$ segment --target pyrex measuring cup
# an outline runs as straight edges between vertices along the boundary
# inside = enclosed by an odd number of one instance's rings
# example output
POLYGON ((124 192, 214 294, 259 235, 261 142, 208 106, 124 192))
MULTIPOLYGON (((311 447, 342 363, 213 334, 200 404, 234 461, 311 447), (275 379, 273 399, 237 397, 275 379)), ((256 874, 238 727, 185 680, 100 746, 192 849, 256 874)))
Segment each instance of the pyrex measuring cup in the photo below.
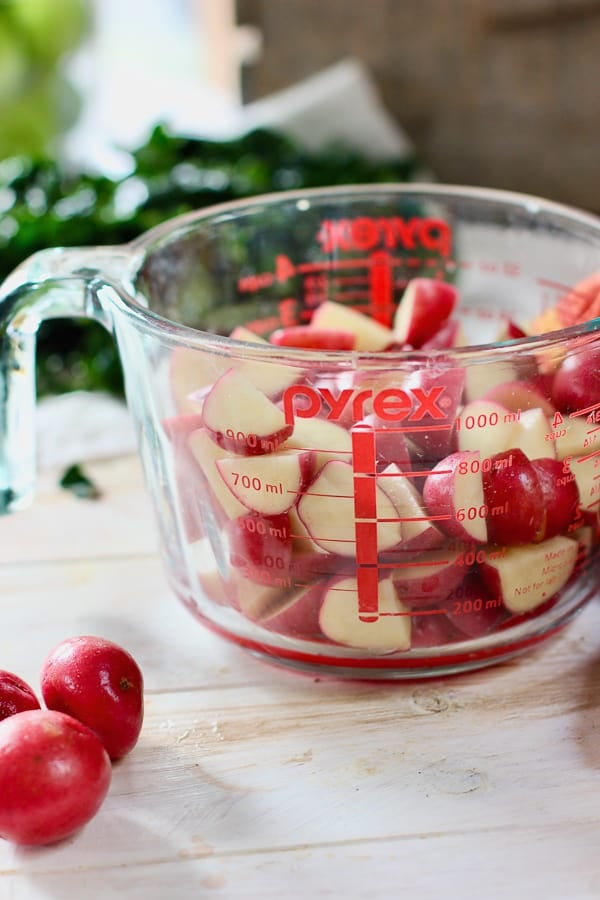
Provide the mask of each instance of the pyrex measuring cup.
POLYGON ((31 499, 34 480, 34 343, 39 322, 48 317, 87 316, 105 325, 117 340, 147 485, 153 500, 166 568, 173 591, 202 623, 260 655, 301 668, 372 678, 420 676, 473 668, 519 653, 560 629, 594 594, 598 577, 598 513, 600 493, 600 319, 527 338, 531 323, 580 299, 581 285, 600 268, 600 223, 596 218, 531 197, 469 188, 379 185, 277 194, 230 204, 171 220, 124 247, 43 250, 17 269, 2 288, 2 418, 0 488, 3 511, 18 510, 31 499), (407 343, 408 283, 449 284, 458 302, 451 316, 428 340, 407 343), (290 347, 271 343, 272 332, 317 323, 333 343, 356 327, 351 350, 290 347), (397 305, 405 304, 404 331, 397 329, 397 305))

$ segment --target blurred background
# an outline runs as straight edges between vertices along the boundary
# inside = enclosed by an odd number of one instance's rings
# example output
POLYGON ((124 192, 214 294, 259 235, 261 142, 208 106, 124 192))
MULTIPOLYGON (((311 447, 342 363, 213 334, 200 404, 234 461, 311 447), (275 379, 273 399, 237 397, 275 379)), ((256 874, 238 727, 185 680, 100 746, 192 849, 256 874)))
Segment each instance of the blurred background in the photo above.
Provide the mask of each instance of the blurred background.
MULTIPOLYGON (((116 148, 140 146, 157 122, 166 123, 174 133, 221 138, 238 134, 253 124, 240 110, 351 59, 365 68, 384 110, 410 141, 426 166, 439 180, 524 190, 600 212, 600 180, 596 174, 600 147, 600 0, 389 0, 206 0, 0 0, 0 157, 23 153, 64 152, 77 164, 96 164, 111 172, 123 172, 127 164, 116 148)), ((348 96, 329 106, 327 116, 343 120, 348 114, 348 96)), ((286 112, 278 107, 266 124, 285 121, 286 112)), ((314 84, 314 103, 332 85, 314 84)), ((380 138, 390 152, 389 135, 380 138)))
MULTIPOLYGON (((429 179, 525 191, 600 213, 600 0, 253 0, 0 0, 0 279, 32 251, 48 246, 123 242, 170 216, 215 202, 283 188, 372 181, 429 179)), ((94 324, 58 322, 43 326, 39 343, 39 392, 55 393, 76 388, 122 393, 120 367, 110 338, 94 324)))

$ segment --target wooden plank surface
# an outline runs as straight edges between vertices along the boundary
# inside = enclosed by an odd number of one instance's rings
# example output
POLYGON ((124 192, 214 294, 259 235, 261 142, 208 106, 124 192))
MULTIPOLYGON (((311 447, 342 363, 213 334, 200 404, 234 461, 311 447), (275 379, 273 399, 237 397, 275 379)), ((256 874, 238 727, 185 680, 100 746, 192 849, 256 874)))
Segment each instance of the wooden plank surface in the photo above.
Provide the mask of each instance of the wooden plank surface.
POLYGON ((594 603, 558 638, 519 660, 466 676, 392 685, 345 683, 299 675, 267 665, 202 629, 171 595, 157 555, 155 533, 136 459, 97 463, 92 472, 104 495, 100 502, 81 501, 59 491, 49 474, 32 509, 0 521, 2 617, 0 664, 36 684, 44 656, 61 638, 78 633, 98 633, 124 644, 138 658, 146 677, 146 720, 140 742, 131 755, 115 766, 110 794, 97 817, 72 839, 51 848, 19 849, 0 841, 0 899, 15 900, 128 897, 138 898, 261 897, 420 898, 579 900, 598 897, 600 872, 600 604, 594 603))

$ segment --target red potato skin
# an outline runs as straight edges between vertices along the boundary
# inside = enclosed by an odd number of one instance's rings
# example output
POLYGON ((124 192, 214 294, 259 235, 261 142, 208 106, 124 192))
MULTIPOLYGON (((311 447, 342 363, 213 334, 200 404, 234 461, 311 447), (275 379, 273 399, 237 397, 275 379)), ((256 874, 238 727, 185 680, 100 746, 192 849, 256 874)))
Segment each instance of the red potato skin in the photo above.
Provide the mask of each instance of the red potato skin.
POLYGON ((354 349, 356 342, 356 336, 351 332, 336 329, 318 328, 308 325, 299 325, 278 329, 273 332, 269 339, 270 343, 278 346, 295 348, 350 351, 354 349))
POLYGON ((95 815, 105 798, 110 786, 112 770, 108 754, 96 734, 80 722, 60 712, 39 709, 26 711, 0 722, 0 836, 18 845, 41 845, 57 842, 69 836, 84 825, 95 815))
POLYGON ((40 708, 40 704, 32 688, 24 681, 14 674, 4 670, 0 670, 0 721, 11 716, 21 712, 40 708))
POLYGON ((85 724, 98 735, 112 760, 122 758, 135 746, 142 728, 144 707, 142 673, 132 656, 119 646, 105 639, 93 636, 78 636, 63 641, 50 653, 43 666, 41 676, 42 696, 48 708, 68 714, 85 724))

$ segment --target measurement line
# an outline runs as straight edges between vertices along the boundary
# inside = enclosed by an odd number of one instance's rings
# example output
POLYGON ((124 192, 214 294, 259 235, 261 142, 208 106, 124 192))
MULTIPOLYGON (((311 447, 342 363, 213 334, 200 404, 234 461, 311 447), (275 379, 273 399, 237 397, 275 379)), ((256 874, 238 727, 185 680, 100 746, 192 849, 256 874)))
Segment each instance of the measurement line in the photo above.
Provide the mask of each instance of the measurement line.
POLYGON ((436 609, 434 610, 412 610, 405 612, 379 612, 380 617, 417 617, 429 615, 445 615, 449 611, 446 609, 436 609))
MULTIPOLYGON (((400 562, 395 564, 394 568, 412 568, 425 567, 430 566, 434 564, 429 561, 406 561, 404 562, 400 562)), ((450 564, 450 559, 440 561, 436 560, 435 564, 436 567, 450 564)), ((388 568, 389 564, 384 567, 388 568)))
POLYGON ((369 278, 367 274, 363 275, 359 275, 335 276, 331 279, 331 283, 343 285, 346 284, 352 285, 361 284, 368 285, 369 278))
POLYGON ((326 260, 300 263, 296 266, 297 273, 302 274, 316 272, 336 270, 370 266, 370 257, 364 258, 326 260))
POLYGON ((577 458, 577 462, 580 463, 584 462, 597 456, 600 455, 600 448, 598 448, 598 449, 589 454, 585 456, 579 457, 577 458))
POLYGON ((559 290, 563 292, 571 293, 584 299, 585 299, 584 295, 580 293, 578 294, 577 290, 572 287, 574 286, 567 285, 540 277, 537 278, 537 283, 541 286, 559 290))
POLYGON ((379 602, 378 555, 378 533, 376 493, 376 480, 372 477, 376 472, 376 457, 375 434, 373 429, 357 429, 351 433, 355 516, 355 541, 357 568, 356 576, 357 582, 358 614, 359 621, 372 622, 377 620, 379 602))
POLYGON ((334 456, 341 454, 352 455, 352 450, 333 449, 321 448, 312 446, 310 447, 294 447, 294 449, 300 452, 309 451, 313 451, 318 454, 319 453, 323 453, 330 454, 334 456))
POLYGON ((382 472, 377 474, 377 478, 400 477, 416 477, 432 475, 445 475, 452 474, 454 470, 435 469, 437 470, 402 471, 392 472, 382 472))
MULTIPOLYGON (((319 493, 312 491, 306 491, 304 493, 305 496, 323 497, 339 499, 345 499, 354 500, 354 494, 346 495, 337 494, 319 493)), ((288 491, 291 493, 299 493, 294 491, 288 491)))
POLYGON ((365 289, 366 290, 353 290, 351 291, 347 290, 343 291, 339 290, 331 292, 331 297, 338 302, 342 303, 346 301, 366 300, 367 302, 363 305, 366 307, 370 306, 370 302, 371 296, 369 290, 365 289))
POLYGON ((444 515, 432 516, 410 517, 377 518, 377 522, 382 523, 407 522, 437 521, 448 521, 454 517, 449 514, 444 515))
POLYGON ((442 431, 446 431, 453 428, 453 423, 449 423, 447 424, 416 426, 411 426, 386 429, 380 429, 380 432, 391 433, 412 433, 421 432, 442 431))
POLYGON ((570 414, 569 418, 574 418, 586 415, 600 408, 600 402, 588 407, 571 413, 570 414))
POLYGON ((595 432, 600 431, 600 425, 599 425, 594 428, 587 430, 586 433, 588 435, 594 434, 595 432))

